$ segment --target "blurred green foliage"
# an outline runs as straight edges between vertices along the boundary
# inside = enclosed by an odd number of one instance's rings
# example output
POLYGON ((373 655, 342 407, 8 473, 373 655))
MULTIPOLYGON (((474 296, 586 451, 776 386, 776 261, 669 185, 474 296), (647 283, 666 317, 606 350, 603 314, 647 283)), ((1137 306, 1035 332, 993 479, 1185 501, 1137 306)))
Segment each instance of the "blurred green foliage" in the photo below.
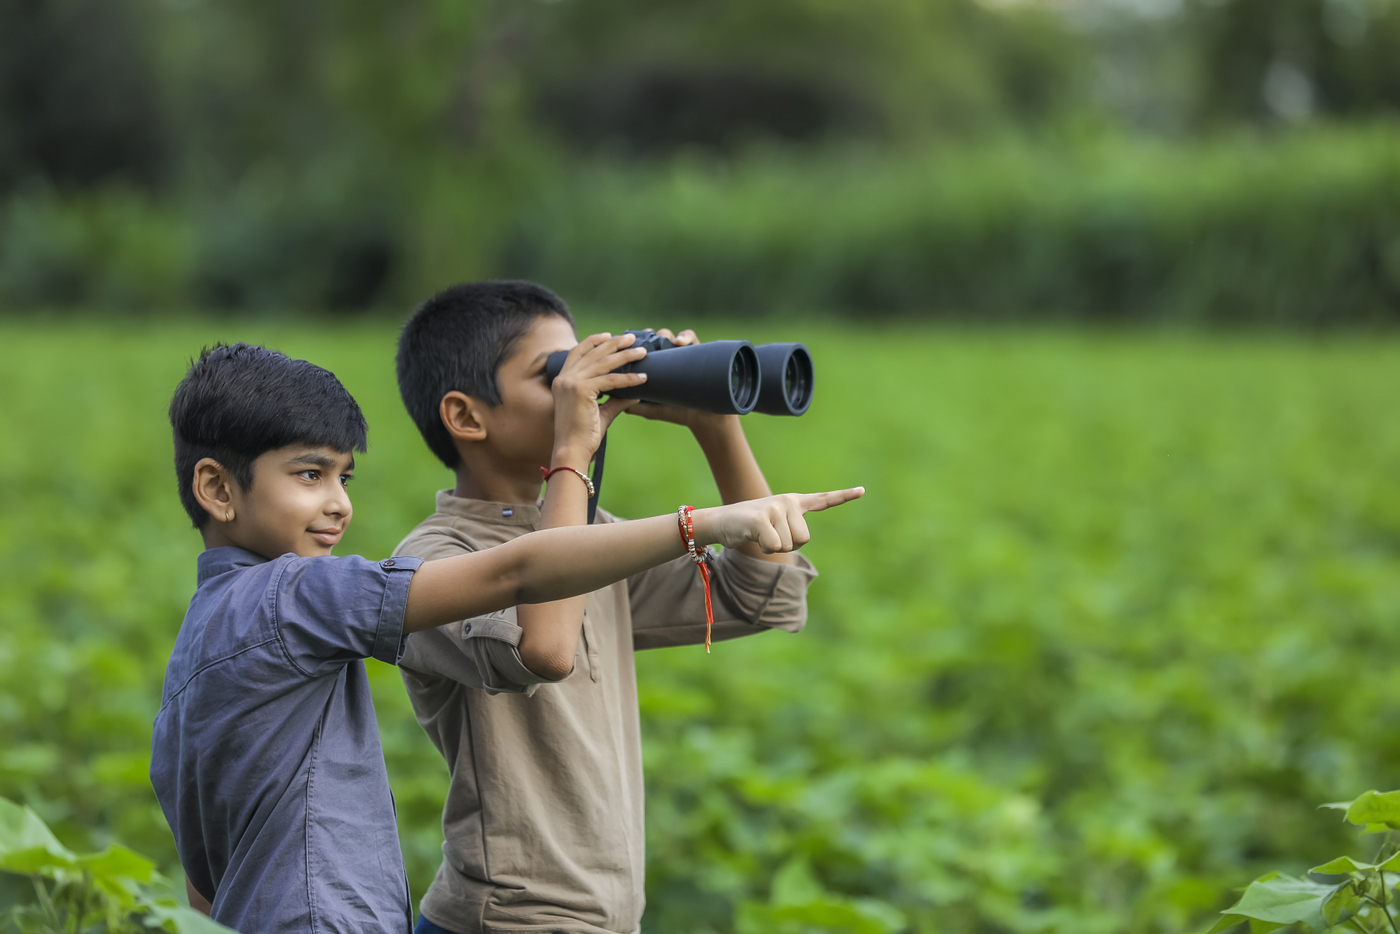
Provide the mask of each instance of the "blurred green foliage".
MULTIPOLYGON (((821 368, 814 409, 800 421, 750 417, 745 425, 776 489, 813 489, 863 482, 866 499, 816 519, 809 553, 819 568, 806 632, 638 656, 649 802, 649 932, 1175 932, 1207 924, 1248 879, 1266 870, 1301 871, 1356 844, 1341 823, 1312 803, 1352 796, 1400 770, 1393 723, 1400 710, 1392 660, 1400 647, 1400 432, 1390 402, 1400 390, 1400 348, 1394 341, 1148 337, 730 324, 707 326, 701 337, 804 338, 821 368)), ((357 465, 355 520, 341 551, 383 555, 425 514, 448 477, 419 441, 394 392, 390 326, 313 318, 232 324, 0 325, 0 562, 0 793, 33 807, 71 847, 99 848, 118 838, 175 871, 171 841, 146 780, 148 745, 165 660, 191 590, 198 542, 175 498, 164 409, 189 355, 213 338, 261 340, 334 369, 363 405, 371 425, 371 450, 357 465)), ((422 893, 437 864, 445 768, 416 726, 395 670, 374 664, 371 674, 414 892, 422 893)), ((674 426, 627 419, 615 429, 604 506, 633 517, 717 499, 702 458, 676 456, 674 426)), ((611 317, 598 328, 688 323, 611 317)))
POLYGON ((1222 912, 1222 917, 1207 934, 1227 931, 1248 922, 1251 934, 1262 934, 1288 927, 1307 932, 1345 931, 1354 934, 1394 934, 1397 897, 1396 888, 1400 883, 1400 855, 1393 831, 1400 830, 1400 792, 1377 792, 1371 789, 1352 801, 1327 804, 1322 807, 1344 811, 1347 822, 1367 828, 1366 834, 1382 834, 1372 862, 1354 860, 1347 856, 1337 857, 1308 870, 1308 875, 1295 877, 1272 871, 1249 884, 1239 901, 1222 912))
POLYGON ((1274 141, 1245 137, 1189 147, 1105 139, 1056 149, 1011 144, 885 161, 877 174, 861 156, 812 163, 776 156, 729 167, 681 163, 653 171, 600 168, 552 191, 522 215, 507 254, 506 269, 638 314, 653 309, 719 313, 793 314, 814 308, 860 316, 939 314, 1001 321, 1045 316, 1207 323, 1325 324, 1392 321, 1400 304, 1400 134, 1388 126, 1364 130, 1317 132, 1274 141))
POLYGON ((9 934, 142 934, 167 930, 173 934, 227 934, 230 930, 178 901, 168 880, 160 875, 151 861, 122 846, 109 846, 100 853, 76 854, 61 844, 35 812, 0 797, 0 909, 0 929, 9 934), (24 893, 25 883, 33 889, 24 893))
POLYGON ((525 270, 558 276, 576 300, 643 303, 683 296, 682 308, 722 312, 819 308, 855 316, 900 311, 962 316, 1086 314, 1217 321, 1360 322, 1394 315, 1394 116, 1400 108, 1400 6, 1389 0, 905 0, 640 3, 635 0, 405 0, 391 5, 357 0, 0 0, 0 309, 355 309, 409 304, 452 282, 525 270), (675 178, 704 202, 678 201, 675 178))

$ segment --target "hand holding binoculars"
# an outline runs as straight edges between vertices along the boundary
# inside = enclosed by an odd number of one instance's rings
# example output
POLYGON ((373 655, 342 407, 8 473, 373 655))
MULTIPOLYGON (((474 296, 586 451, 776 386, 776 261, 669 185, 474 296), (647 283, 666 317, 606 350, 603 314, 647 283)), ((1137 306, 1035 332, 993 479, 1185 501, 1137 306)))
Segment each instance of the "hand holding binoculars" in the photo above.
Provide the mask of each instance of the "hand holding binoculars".
MULTIPOLYGON (((748 414, 751 410, 773 415, 802 416, 811 404, 814 376, 812 358, 802 343, 770 343, 756 346, 740 339, 679 346, 650 329, 625 331, 637 338, 633 346, 643 347, 649 352, 643 359, 619 368, 618 373, 645 373, 648 381, 642 386, 612 392, 614 398, 639 398, 644 401, 721 414, 748 414)), ((561 371, 569 352, 563 350, 547 357, 546 375, 551 382, 561 371)))

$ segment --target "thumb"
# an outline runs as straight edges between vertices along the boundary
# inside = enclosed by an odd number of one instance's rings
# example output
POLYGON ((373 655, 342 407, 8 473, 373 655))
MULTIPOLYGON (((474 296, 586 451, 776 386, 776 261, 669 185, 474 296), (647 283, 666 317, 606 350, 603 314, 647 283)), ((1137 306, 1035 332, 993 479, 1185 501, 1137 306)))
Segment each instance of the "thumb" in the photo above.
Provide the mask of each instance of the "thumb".
POLYGON ((857 487, 843 490, 819 493, 803 494, 799 496, 799 506, 803 512, 821 511, 859 498, 864 495, 865 487, 857 487))
POLYGON ((636 399, 610 399, 598 407, 602 431, 606 432, 613 421, 624 411, 638 404, 642 400, 636 399))

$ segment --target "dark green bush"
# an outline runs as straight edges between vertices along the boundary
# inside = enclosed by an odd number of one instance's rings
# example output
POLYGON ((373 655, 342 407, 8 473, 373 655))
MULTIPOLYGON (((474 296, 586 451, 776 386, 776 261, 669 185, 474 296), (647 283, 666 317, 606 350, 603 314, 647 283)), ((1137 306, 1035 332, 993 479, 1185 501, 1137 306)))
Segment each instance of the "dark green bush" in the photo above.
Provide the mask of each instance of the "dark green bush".
POLYGON ((779 156, 731 166, 681 163, 657 172, 598 166, 543 196, 514 231, 504 262, 511 272, 540 279, 574 298, 638 310, 764 314, 817 309, 855 316, 928 313, 979 318, 1059 316, 1227 323, 1319 324, 1394 320, 1400 312, 1400 132, 1390 126, 1362 130, 1325 130, 1273 138, 1246 137, 1192 146, 1120 141, 1039 149, 1024 145, 932 155, 797 162, 779 156))

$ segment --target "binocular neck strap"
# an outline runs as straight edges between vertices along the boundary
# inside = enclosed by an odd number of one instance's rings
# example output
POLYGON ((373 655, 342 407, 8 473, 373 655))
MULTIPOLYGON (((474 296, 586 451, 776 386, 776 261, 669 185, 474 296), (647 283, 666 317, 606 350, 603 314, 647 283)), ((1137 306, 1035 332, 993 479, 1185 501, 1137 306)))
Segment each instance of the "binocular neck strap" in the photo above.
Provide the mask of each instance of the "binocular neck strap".
POLYGON ((607 435, 605 431, 594 458, 594 468, 592 476, 593 492, 588 501, 587 521, 589 525, 593 524, 596 514, 603 479, 604 465, 607 443, 607 435))

